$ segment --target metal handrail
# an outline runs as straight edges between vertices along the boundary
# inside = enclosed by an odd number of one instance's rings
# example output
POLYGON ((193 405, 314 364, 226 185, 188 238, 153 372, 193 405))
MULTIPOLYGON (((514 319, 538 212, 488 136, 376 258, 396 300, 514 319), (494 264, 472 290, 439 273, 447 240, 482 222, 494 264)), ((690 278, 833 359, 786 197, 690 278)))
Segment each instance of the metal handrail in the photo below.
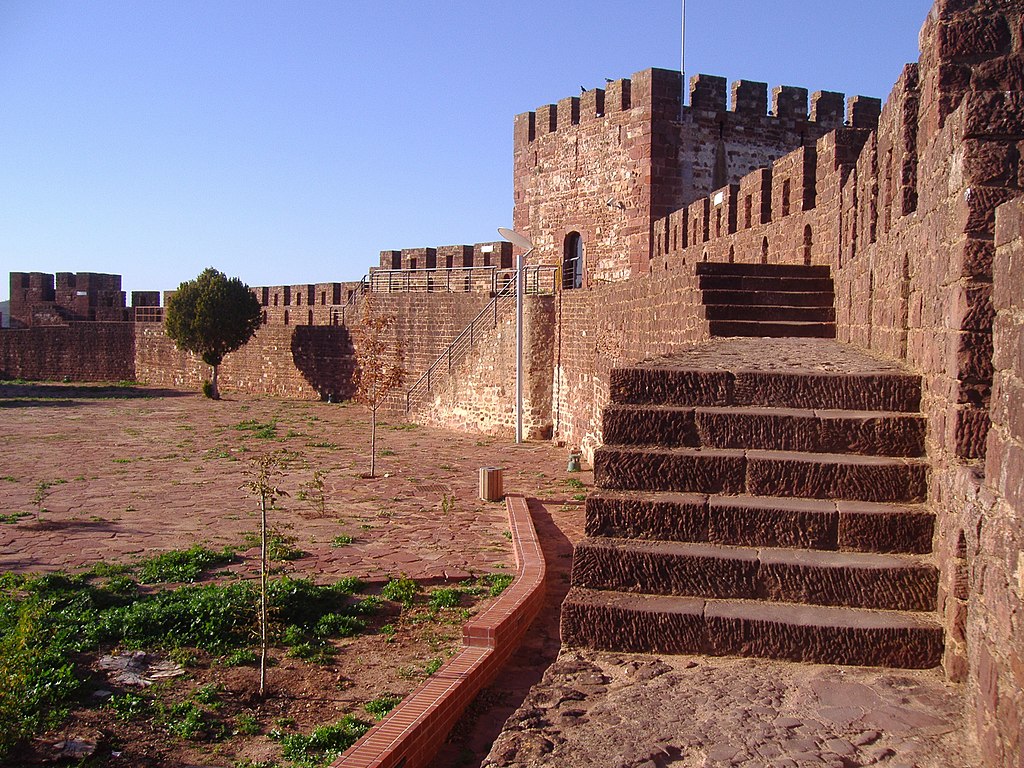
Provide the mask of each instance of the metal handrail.
POLYGON ((499 305, 510 304, 515 298, 515 271, 513 271, 513 279, 508 281, 468 325, 447 347, 406 392, 406 413, 411 412, 413 398, 421 391, 431 392, 431 376, 442 364, 446 365, 447 373, 451 374, 453 365, 460 361, 473 345, 479 332, 478 325, 482 326, 485 318, 490 322, 490 329, 496 327, 498 322, 499 305))
MULTIPOLYGON (((373 269, 365 279, 366 290, 382 293, 428 292, 451 293, 488 292, 496 294, 515 281, 515 270, 511 268, 501 268, 494 266, 476 267, 425 268, 392 270, 386 269, 373 269)), ((524 274, 527 294, 552 294, 556 289, 556 268, 543 266, 529 266, 524 274)))

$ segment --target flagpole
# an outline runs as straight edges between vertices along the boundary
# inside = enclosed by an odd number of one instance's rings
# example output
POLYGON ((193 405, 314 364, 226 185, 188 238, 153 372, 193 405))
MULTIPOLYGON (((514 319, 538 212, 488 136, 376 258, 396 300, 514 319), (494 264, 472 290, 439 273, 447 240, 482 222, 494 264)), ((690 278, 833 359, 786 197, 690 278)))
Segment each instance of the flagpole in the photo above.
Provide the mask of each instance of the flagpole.
POLYGON ((682 117, 682 112, 685 101, 687 86, 685 74, 685 0, 681 0, 682 5, 681 24, 681 52, 680 56, 681 74, 681 92, 680 107, 681 105, 680 117, 682 117))

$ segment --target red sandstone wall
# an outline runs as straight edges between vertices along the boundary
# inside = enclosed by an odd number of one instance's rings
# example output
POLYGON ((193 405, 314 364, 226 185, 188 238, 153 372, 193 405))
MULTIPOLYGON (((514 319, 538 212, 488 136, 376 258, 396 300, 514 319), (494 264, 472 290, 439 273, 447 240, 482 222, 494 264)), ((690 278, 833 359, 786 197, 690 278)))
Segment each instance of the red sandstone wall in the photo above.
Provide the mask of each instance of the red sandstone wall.
POLYGON ((0 330, 0 378, 20 378, 32 380, 56 380, 66 376, 78 381, 107 381, 132 380, 136 378, 134 350, 135 326, 129 323, 84 322, 61 326, 0 330))
MULTIPOLYGON (((219 385, 224 393, 234 391, 303 399, 319 399, 330 394, 337 399, 351 396, 351 375, 355 364, 350 336, 345 328, 264 326, 244 347, 226 356, 219 373, 219 385)), ((194 355, 178 350, 159 324, 139 324, 137 333, 135 364, 138 378, 146 383, 184 389, 199 389, 202 381, 210 377, 212 370, 194 355)))
POLYGON ((970 599, 967 606, 968 637, 975 716, 982 752, 991 765, 1018 766, 1024 746, 1024 586, 1024 197, 999 208, 996 230, 996 251, 993 269, 993 296, 996 313, 994 325, 994 386, 985 467, 985 485, 977 496, 978 527, 964 547, 975 553, 969 574, 970 599))
POLYGON ((700 310, 700 296, 693 271, 693 263, 670 258, 666 263, 653 264, 651 274, 638 276, 627 282, 597 286, 590 290, 563 291, 557 295, 554 361, 555 366, 553 401, 554 437, 569 447, 582 449, 589 461, 594 450, 601 442, 601 411, 609 401, 609 375, 613 368, 682 350, 708 338, 707 327, 700 310))
MULTIPOLYGON (((261 327, 254 338, 241 349, 228 355, 220 369, 221 389, 307 399, 324 397, 347 398, 353 395, 352 374, 358 362, 362 298, 345 306, 344 325, 312 325, 272 322, 261 327)), ((375 310, 394 316, 396 341, 407 374, 405 388, 411 384, 478 313, 488 299, 483 294, 406 294, 373 294, 375 310)), ((139 379, 150 383, 196 390, 212 373, 197 357, 178 351, 158 324, 142 324, 138 335, 136 363, 139 379)), ((288 286, 287 305, 281 288, 277 312, 285 309, 320 312, 332 309, 319 303, 318 286, 305 287, 301 306, 288 286), (318 301, 308 305, 310 296, 318 301)), ((395 393, 392 409, 404 410, 404 387, 395 393)))
MULTIPOLYGON (((631 79, 610 82, 606 90, 596 89, 516 117, 514 143, 515 228, 531 237, 537 247, 535 258, 543 264, 561 264, 567 235, 579 231, 584 243, 585 283, 621 280, 645 269, 653 252, 653 222, 681 207, 805 144, 812 145, 817 138, 843 123, 843 96, 835 93, 815 92, 809 107, 806 89, 785 86, 772 90, 772 112, 768 114, 767 84, 745 81, 734 83, 731 107, 727 105, 726 80, 701 74, 690 80, 690 104, 681 110, 681 74, 656 68, 638 73, 631 79)), ((849 113, 853 126, 872 126, 877 100, 860 100, 849 113)), ((796 210, 802 206, 803 177, 797 172, 792 178, 796 210)))
MULTIPOLYGON (((454 370, 451 377, 442 374, 425 404, 415 409, 414 418, 420 423, 515 438, 515 365, 516 359, 514 311, 505 310, 500 316, 498 325, 480 338, 454 370)), ((527 296, 524 303, 524 383, 523 428, 526 439, 548 439, 552 433, 552 375, 554 340, 555 298, 547 296, 527 296)))

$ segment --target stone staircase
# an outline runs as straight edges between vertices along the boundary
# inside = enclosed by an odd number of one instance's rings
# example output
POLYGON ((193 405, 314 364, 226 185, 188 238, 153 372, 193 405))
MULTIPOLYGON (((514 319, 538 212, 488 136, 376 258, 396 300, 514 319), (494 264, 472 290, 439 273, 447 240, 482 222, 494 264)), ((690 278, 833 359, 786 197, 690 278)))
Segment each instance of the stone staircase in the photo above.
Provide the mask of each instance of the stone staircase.
POLYGON ((703 262, 696 264, 696 272, 711 336, 807 337, 832 338, 836 336, 833 285, 828 266, 703 262))
POLYGON ((576 546, 571 590, 562 608, 563 643, 616 651, 755 656, 811 662, 925 668, 940 664, 944 636, 936 615, 938 573, 930 558, 934 517, 925 506, 928 468, 924 455, 925 420, 919 412, 920 378, 828 339, 720 339, 692 352, 612 372, 610 405, 604 412, 604 445, 594 456, 596 491, 586 500, 586 538, 576 546))

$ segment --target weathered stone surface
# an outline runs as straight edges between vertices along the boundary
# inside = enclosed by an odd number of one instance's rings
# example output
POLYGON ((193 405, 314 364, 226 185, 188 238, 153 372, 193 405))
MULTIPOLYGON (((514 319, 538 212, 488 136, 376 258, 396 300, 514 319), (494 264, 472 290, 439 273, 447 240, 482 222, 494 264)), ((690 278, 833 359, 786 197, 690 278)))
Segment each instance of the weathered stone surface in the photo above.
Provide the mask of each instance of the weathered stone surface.
POLYGON ((924 501, 927 494, 927 464, 921 460, 832 454, 807 454, 760 451, 748 451, 747 456, 747 491, 753 494, 771 496, 795 496, 805 498, 827 498, 885 502, 889 501, 910 502, 924 501))
POLYGON ((758 585, 763 596, 770 600, 796 603, 898 610, 933 611, 936 606, 937 572, 934 566, 910 556, 851 553, 847 554, 804 550, 770 549, 759 552, 761 567, 758 573, 758 585))
POLYGON ((805 337, 810 338, 835 338, 835 327, 833 323, 819 322, 759 321, 731 320, 716 320, 709 322, 709 331, 712 336, 724 337, 733 336, 783 338, 805 337))
POLYGON ((752 496, 711 496, 708 501, 708 539, 715 544, 760 547, 787 547, 835 550, 838 545, 839 514, 834 502, 812 499, 779 498, 752 496))
POLYGON ((873 412, 820 410, 815 412, 821 420, 821 436, 816 451, 837 453, 846 452, 871 455, 904 456, 920 456, 924 454, 927 421, 919 415, 873 412))
POLYGON ((732 289, 707 289, 702 292, 703 301, 705 305, 771 306, 828 307, 832 306, 834 299, 832 292, 797 292, 765 290, 747 291, 732 289))
POLYGON ((595 591, 573 587, 563 603, 561 619, 561 635, 564 646, 586 646, 618 651, 681 653, 702 653, 707 651, 707 635, 703 616, 704 600, 692 598, 671 598, 595 591))
POLYGON ((980 136, 1018 136, 1024 133, 1024 94, 1009 92, 970 93, 966 98, 966 115, 965 138, 980 136))
POLYGON ((690 493, 741 493, 744 487, 745 460, 742 452, 729 450, 675 449, 644 449, 606 446, 595 452, 594 461, 595 480, 599 487, 626 490, 671 491, 690 493))
POLYGON ((845 410, 878 410, 908 412, 917 411, 920 401, 920 380, 917 376, 892 374, 823 374, 741 370, 735 374, 734 399, 736 403, 777 407, 838 409, 845 410))
POLYGON ((744 273, 723 275, 705 274, 700 275, 697 286, 704 290, 719 290, 753 292, 759 291, 797 293, 831 293, 833 289, 832 279, 828 276, 771 276, 753 273, 744 273))
POLYGON ((692 408, 661 406, 610 405, 603 413, 603 432, 605 445, 628 445, 697 446, 699 442, 694 423, 694 414, 692 408))
POLYGON ((935 516, 923 506, 901 506, 844 500, 840 500, 836 502, 839 514, 838 531, 839 548, 845 550, 872 552, 903 552, 924 554, 931 551, 935 516))
POLYGON ((755 408, 698 408, 694 416, 701 446, 735 448, 753 448, 794 451, 849 453, 876 455, 920 456, 924 450, 925 421, 919 416, 906 414, 850 411, 755 408))
POLYGON ((835 311, 833 307, 774 306, 770 305, 723 305, 713 304, 702 306, 703 317, 710 321, 738 320, 757 321, 782 321, 812 323, 835 323, 835 311))
POLYGON ((708 601, 705 611, 713 654, 748 655, 807 662, 915 668, 928 668, 940 664, 943 645, 941 626, 935 621, 916 614, 810 606, 724 601, 708 601))
POLYGON ((708 541, 708 513, 706 496, 695 494, 652 494, 618 493, 611 491, 599 491, 589 495, 586 501, 586 532, 588 536, 599 536, 625 538, 651 538, 680 541, 708 541))
POLYGON ((784 277, 830 279, 830 268, 824 265, 733 263, 715 261, 699 262, 695 265, 695 271, 698 276, 722 276, 726 275, 737 276, 784 277))
POLYGON ((594 591, 573 587, 562 607, 562 641, 569 646, 585 645, 604 650, 684 654, 741 655, 820 663, 927 668, 940 664, 943 645, 941 625, 921 614, 739 601, 726 601, 594 591))
POLYGON ((571 583, 575 586, 622 592, 726 598, 758 599, 783 602, 920 611, 935 610, 937 575, 935 567, 911 556, 827 552, 803 549, 760 549, 718 546, 698 543, 588 539, 576 545, 571 583))
POLYGON ((733 376, 725 371, 677 370, 665 368, 636 367, 624 369, 613 369, 611 376, 610 390, 612 403, 630 404, 703 405, 725 404, 729 402, 733 376))
POLYGON ((574 555, 572 582, 574 586, 613 591, 668 595, 683 595, 707 597, 756 597, 759 591, 758 580, 759 563, 756 550, 718 547, 706 544, 605 539, 589 539, 577 544, 574 555))
POLYGON ((938 28, 938 55, 944 58, 975 57, 981 54, 1003 53, 1009 50, 1011 39, 1009 26, 1004 16, 968 16, 941 23, 938 28))

